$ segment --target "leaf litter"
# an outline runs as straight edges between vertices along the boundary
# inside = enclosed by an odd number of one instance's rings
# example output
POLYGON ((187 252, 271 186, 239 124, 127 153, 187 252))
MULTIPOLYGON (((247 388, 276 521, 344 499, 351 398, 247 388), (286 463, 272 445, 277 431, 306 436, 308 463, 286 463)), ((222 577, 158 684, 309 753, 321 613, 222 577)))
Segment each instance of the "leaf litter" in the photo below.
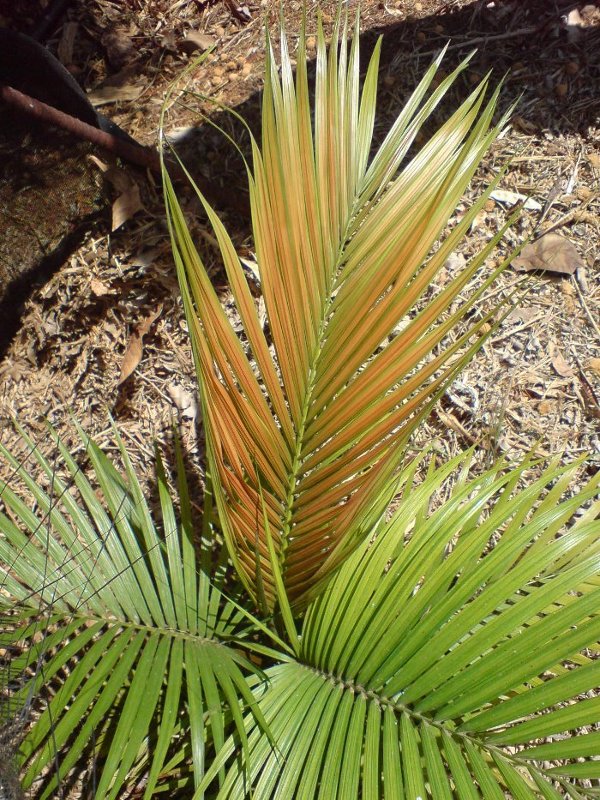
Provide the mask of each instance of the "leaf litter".
MULTIPOLYGON (((493 83, 507 73, 504 90, 507 100, 523 95, 510 128, 488 156, 462 203, 462 214, 508 159, 510 167, 462 250, 444 269, 458 269, 497 232, 508 206, 527 197, 546 207, 559 178, 572 190, 552 198, 544 221, 573 245, 583 266, 561 274, 570 291, 564 291, 546 265, 523 275, 508 270, 489 294, 520 292, 516 310, 493 335, 459 380, 480 399, 476 410, 456 404, 462 393, 452 389, 439 405, 446 421, 434 414, 415 437, 415 450, 432 441, 439 458, 449 458, 471 442, 511 457, 520 458, 536 441, 547 454, 567 450, 567 458, 591 451, 590 465, 600 466, 598 422, 590 417, 572 381, 558 375, 547 352, 553 341, 570 365, 575 352, 597 394, 600 378, 587 363, 600 357, 600 338, 593 323, 600 319, 599 179, 596 74, 599 59, 598 28, 589 21, 583 3, 576 4, 585 25, 568 25, 560 12, 543 0, 474 4, 465 0, 416 2, 363 0, 361 10, 366 43, 371 29, 385 33, 376 132, 381 141, 409 92, 442 46, 449 44, 445 73, 474 48, 480 48, 465 75, 465 91, 494 65, 493 83), (546 398, 557 404, 542 419, 537 406, 546 398), (579 27, 579 41, 569 42, 569 29, 579 27)), ((0 362, 0 420, 15 415, 46 444, 42 419, 47 416, 69 440, 70 411, 108 448, 112 447, 108 418, 110 411, 134 448, 136 468, 151 481, 153 453, 147 444, 154 439, 170 449, 173 400, 167 387, 179 384, 197 399, 192 358, 171 258, 161 199, 156 187, 140 180, 134 170, 123 169, 140 188, 140 208, 134 196, 109 228, 98 228, 43 288, 34 293, 25 310, 22 328, 0 362), (129 378, 119 384, 131 321, 148 317, 162 304, 161 324, 151 337, 137 339, 129 378), (151 250, 153 258, 141 264, 136 254, 151 250)), ((233 119, 219 110, 221 104, 233 107, 258 131, 260 114, 258 99, 263 77, 265 13, 276 41, 278 4, 169 3, 164 0, 132 7, 95 0, 75 7, 68 24, 77 23, 79 33, 72 47, 73 26, 65 32, 64 48, 88 91, 108 87, 101 99, 107 114, 144 144, 154 144, 164 94, 198 52, 189 56, 177 46, 187 38, 216 49, 183 80, 188 94, 170 107, 166 132, 178 130, 202 172, 220 185, 245 188, 245 167, 228 141, 209 126, 201 127, 193 103, 244 147, 248 140, 233 119), (98 42, 109 29, 119 32, 109 54, 98 42)), ((227 298, 225 277, 210 245, 211 230, 195 205, 187 203, 192 231, 213 274, 217 291, 227 298)), ((521 224, 503 252, 531 235, 539 224, 540 209, 525 207, 521 224)), ((241 257, 249 260, 252 249, 243 220, 224 214, 241 257)), ((292 0, 284 6, 289 31, 299 28, 303 4, 292 0)), ((0 428, 0 440, 12 449, 19 446, 9 424, 0 428)), ((332 28, 336 2, 321 2, 326 27, 332 28)), ((183 443, 195 448, 195 423, 189 420, 183 443)), ((457 99, 452 95, 433 120, 439 125, 457 99)), ((310 2, 307 33, 314 41, 310 2)), ((201 448, 191 461, 202 469, 201 448)))
POLYGON ((557 274, 572 275, 579 269, 584 267, 584 263, 574 245, 567 239, 559 234, 553 233, 547 233, 524 247, 519 256, 513 260, 512 265, 515 270, 521 272, 527 272, 535 270, 545 271, 557 274))
MULTIPOLYGON (((514 311, 446 395, 413 442, 415 450, 431 443, 437 459, 449 459, 468 444, 478 445, 482 452, 520 458, 537 442, 540 454, 566 451, 566 460, 591 451, 590 469, 600 469, 600 337, 591 322, 600 320, 599 171, 600 132, 596 121, 579 127, 580 119, 598 115, 595 88, 600 46, 588 40, 593 31, 590 8, 576 4, 581 21, 565 20, 544 0, 473 4, 468 0, 424 0, 420 2, 362 0, 363 30, 400 26, 388 31, 377 123, 381 136, 437 50, 448 42, 457 58, 479 45, 481 49, 465 78, 471 82, 497 61, 500 75, 508 68, 507 90, 524 96, 507 136, 495 145, 464 201, 465 208, 507 158, 512 162, 499 191, 474 228, 466 249, 445 265, 456 270, 499 229, 503 206, 534 196, 543 202, 550 198, 557 176, 579 164, 572 195, 552 200, 546 221, 564 228, 581 264, 562 273, 568 292, 554 280, 547 264, 524 276, 507 271, 493 291, 508 294, 527 282, 514 311), (510 35, 516 31, 534 29, 538 34, 510 35), (581 215, 582 202, 589 202, 589 216, 581 215), (574 279, 587 273, 586 284, 574 279)), ((151 483, 154 457, 152 439, 170 451, 173 405, 179 411, 183 445, 192 465, 203 467, 203 453, 197 435, 197 395, 192 357, 169 248, 160 196, 152 186, 141 188, 145 214, 124 213, 121 224, 96 230, 45 286, 34 293, 25 310, 23 326, 0 363, 0 440, 19 457, 20 442, 7 420, 15 415, 49 453, 43 418, 49 418, 69 442, 71 411, 104 448, 115 451, 107 415, 111 411, 131 448, 135 469, 151 483), (152 337, 146 337, 159 314, 162 321, 152 337), (127 338, 130 320, 142 320, 127 338), (154 255, 146 262, 135 255, 147 251, 154 255)), ((219 44, 218 52, 193 73, 187 87, 206 98, 200 108, 237 137, 239 133, 227 117, 219 118, 213 103, 240 106, 256 127, 258 105, 249 101, 261 87, 264 52, 263 13, 274 23, 279 3, 270 1, 255 5, 155 1, 134 9, 104 0, 79 5, 80 25, 99 40, 100 32, 119 26, 136 44, 137 71, 119 67, 118 52, 105 59, 99 49, 74 66, 91 77, 92 95, 118 123, 144 143, 154 143, 164 92, 187 64, 185 51, 172 52, 160 41, 182 42, 193 30, 219 44)), ((221 184, 244 184, 243 166, 231 154, 231 146, 207 128, 198 141, 197 158, 203 169, 221 184)), ((172 107, 168 125, 192 133, 199 120, 186 102, 172 107)), ((515 244, 531 234, 539 222, 539 209, 526 207, 515 244)), ((223 274, 209 247, 202 252, 212 270, 217 290, 226 296, 223 274)), ((192 211, 192 228, 199 243, 212 235, 206 221, 192 211)), ((301 3, 285 3, 289 31, 299 26, 301 3)), ((246 258, 251 248, 241 224, 233 233, 241 256, 246 258)), ((327 24, 332 24, 334 3, 322 2, 327 24)))
POLYGON ((141 361, 143 354, 143 338, 149 332, 151 327, 162 312, 162 304, 157 310, 146 317, 139 323, 130 335, 122 361, 120 375, 117 384, 118 387, 131 376, 141 361))

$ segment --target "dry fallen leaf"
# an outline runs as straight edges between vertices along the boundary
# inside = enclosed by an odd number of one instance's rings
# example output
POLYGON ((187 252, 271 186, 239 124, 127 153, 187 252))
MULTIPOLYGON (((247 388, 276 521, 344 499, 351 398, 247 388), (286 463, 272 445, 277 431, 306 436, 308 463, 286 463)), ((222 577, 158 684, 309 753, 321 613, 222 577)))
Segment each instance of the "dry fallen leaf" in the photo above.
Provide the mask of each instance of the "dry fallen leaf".
POLYGON ((590 358, 587 364, 588 368, 600 379, 600 358, 590 358))
POLYGON ((579 375, 581 395, 586 413, 589 417, 600 420, 600 401, 594 389, 588 380, 581 368, 579 368, 579 375))
POLYGON ((574 374, 574 370, 566 361, 556 344, 551 343, 549 347, 549 352, 552 366, 558 376, 565 378, 572 377, 574 374))
POLYGON ((179 40, 177 43, 179 49, 187 53, 202 52, 209 50, 216 44, 216 40, 214 37, 207 34, 192 30, 188 32, 184 38, 179 40))
POLYGON ((134 371, 140 362, 143 354, 143 338, 148 332, 151 326, 158 317, 162 311, 162 304, 158 309, 140 322, 136 328, 131 334, 122 360, 121 370, 117 386, 121 385, 134 371))
POLYGON ((111 228, 113 232, 135 215, 136 212, 144 208, 141 200, 139 187, 136 183, 132 181, 129 187, 119 195, 113 203, 112 208, 112 224, 111 228))
POLYGON ((120 168, 114 163, 108 163, 100 159, 94 155, 90 155, 89 158, 102 172, 104 177, 119 193, 127 191, 131 185, 132 181, 126 171, 120 168))
POLYGON ((142 338, 136 330, 130 336, 127 347, 124 354, 119 379, 116 386, 121 385, 134 371, 141 360, 143 349, 142 338))
POLYGON ((575 247, 570 241, 556 233, 547 233, 535 241, 525 246, 518 257, 513 260, 512 264, 513 268, 520 272, 524 272, 536 270, 542 270, 562 274, 573 274, 578 268, 583 266, 583 262, 575 247))
POLYGON ((147 317, 138 325, 137 330, 140 336, 142 337, 148 333, 152 325, 162 312, 163 306, 161 304, 156 311, 151 314, 147 317))
POLYGON ((588 159, 593 168, 597 169, 600 168, 600 154, 593 152, 588 154, 588 159))
POLYGON ((167 392, 175 405, 181 413, 182 418, 191 420, 195 420, 198 412, 198 407, 193 394, 178 384, 167 386, 167 392))
POLYGON ((101 297, 109 293, 110 291, 109 287, 97 278, 92 278, 90 282, 90 288, 93 294, 98 297, 101 297))
POLYGON ((135 213, 143 208, 138 184, 131 178, 127 172, 114 165, 109 165, 91 154, 90 159, 103 173, 105 179, 120 193, 112 205, 112 233, 132 217, 135 213))
POLYGON ((544 416, 548 415, 552 413, 556 410, 557 404, 556 400, 542 400, 538 405, 538 413, 544 416))

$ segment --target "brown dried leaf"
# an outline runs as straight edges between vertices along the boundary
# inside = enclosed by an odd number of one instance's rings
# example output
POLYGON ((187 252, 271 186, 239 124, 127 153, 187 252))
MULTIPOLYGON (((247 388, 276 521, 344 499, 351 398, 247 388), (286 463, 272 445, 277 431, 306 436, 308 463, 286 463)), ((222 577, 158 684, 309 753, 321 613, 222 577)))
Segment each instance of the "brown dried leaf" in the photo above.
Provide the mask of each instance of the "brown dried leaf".
POLYGON ((151 314, 147 317, 139 324, 137 329, 141 336, 146 335, 152 325, 162 312, 163 307, 161 303, 156 311, 151 314))
POLYGON ((591 165, 595 169, 600 169, 600 154, 593 152, 588 154, 588 159, 591 165))
POLYGON ((119 193, 126 192, 131 186, 133 182, 131 178, 126 171, 120 168, 114 163, 107 163, 92 154, 89 158, 100 170, 103 174, 103 176, 119 193))
POLYGON ((90 288, 93 294, 98 297, 101 297, 109 293, 110 291, 109 287, 97 278, 92 278, 90 284, 90 288))
POLYGON ((556 345, 552 342, 549 347, 552 367, 559 376, 565 378, 572 377, 574 374, 574 370, 567 362, 556 345))
POLYGON ((93 90, 88 93, 88 98, 94 107, 109 103, 121 101, 130 101, 135 100, 142 94, 146 87, 143 81, 134 84, 133 80, 137 77, 137 69, 135 65, 131 65, 122 69, 122 71, 111 76, 93 90))
POLYGON ((132 182, 128 188, 117 197, 112 206, 112 232, 116 230, 133 216, 138 211, 142 209, 143 205, 141 201, 139 187, 136 183, 132 182))
POLYGON ((187 53, 199 52, 203 52, 210 49, 216 44, 216 40, 214 37, 207 34, 192 30, 188 32, 184 38, 179 40, 177 44, 179 49, 187 53))
POLYGON ((600 419, 600 402, 592 386, 585 375, 582 369, 580 367, 579 372, 580 386, 582 398, 586 413, 591 417, 595 419, 600 419))
POLYGON ((526 272, 536 270, 542 270, 562 274, 573 274, 578 268, 583 266, 583 262, 575 247, 570 241, 556 233, 547 233, 535 241, 525 246, 518 257, 513 260, 512 265, 514 269, 520 272, 526 272))
POLYGON ((132 217, 135 213, 143 208, 139 187, 132 179, 127 172, 114 165, 108 165, 93 155, 89 158, 96 164, 103 173, 105 179, 120 193, 112 205, 112 228, 113 232, 132 217))
POLYGON ((600 358, 590 358, 587 364, 588 368, 600 379, 600 358))
POLYGON ((121 385, 134 371, 140 362, 143 354, 143 346, 142 337, 135 330, 130 336, 122 361, 120 374, 117 386, 121 385))
POLYGON ((73 54, 75 42, 77 35, 79 24, 73 21, 68 21, 63 24, 61 37, 57 47, 57 56, 63 65, 68 66, 73 63, 73 54))
POLYGON ((129 340, 123 358, 120 375, 117 386, 121 385, 134 371, 140 362, 143 354, 143 338, 148 332, 151 326, 158 317, 162 311, 162 304, 158 309, 140 322, 137 327, 130 335, 129 340))

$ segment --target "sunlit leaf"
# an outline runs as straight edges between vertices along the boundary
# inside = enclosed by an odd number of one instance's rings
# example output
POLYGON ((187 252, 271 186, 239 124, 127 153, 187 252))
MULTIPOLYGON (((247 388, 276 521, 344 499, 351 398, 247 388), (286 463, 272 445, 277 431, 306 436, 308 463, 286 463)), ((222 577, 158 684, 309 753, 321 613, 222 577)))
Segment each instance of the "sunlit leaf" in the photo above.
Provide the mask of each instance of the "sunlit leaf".
POLYGON ((492 122, 498 91, 486 101, 484 80, 410 161, 407 155, 420 129, 467 64, 466 60, 428 96, 440 59, 427 72, 379 149, 372 154, 379 44, 375 48, 361 86, 357 26, 350 46, 346 18, 341 14, 328 52, 322 28, 318 28, 314 99, 309 89, 304 31, 295 54, 295 76, 285 35, 278 60, 269 42, 262 110, 262 140, 252 142, 253 165, 249 177, 254 244, 269 329, 264 332, 235 248, 214 212, 200 195, 215 232, 248 347, 247 352, 220 303, 192 241, 168 175, 165 184, 175 258, 197 362, 217 507, 229 551, 238 573, 259 604, 271 610, 277 602, 276 574, 280 573, 293 606, 305 606, 383 514, 393 491, 394 474, 407 439, 435 397, 454 375, 481 340, 486 317, 465 322, 466 314, 488 284, 489 277, 454 310, 453 303, 502 237, 502 231, 448 286, 425 304, 422 297, 471 224, 493 185, 448 233, 447 224, 478 165, 507 118, 492 122), (461 334, 447 337, 460 324, 461 334))
MULTIPOLYGON (((600 494, 600 474, 591 479, 577 495, 556 497, 555 488, 573 480, 579 465, 549 464, 529 486, 519 485, 532 462, 508 470, 503 464, 475 479, 456 481, 443 504, 433 514, 426 511, 448 477, 448 469, 432 470, 421 484, 412 487, 391 519, 382 523, 340 569, 321 596, 309 606, 303 625, 298 662, 268 668, 269 684, 255 692, 277 746, 268 748, 255 721, 247 714, 250 757, 248 774, 233 763, 218 795, 218 799, 250 797, 259 800, 288 796, 304 800, 312 798, 395 798, 516 798, 595 797, 582 780, 597 780, 600 742, 597 732, 572 737, 569 733, 600 721, 598 697, 580 698, 598 688, 597 659, 581 659, 583 643, 593 644, 600 636, 600 494), (434 644, 447 634, 445 646, 438 649, 434 644), (548 744, 539 744, 539 737, 553 736, 548 744)), ((469 462, 465 455, 450 466, 456 470, 469 462)), ((230 739, 223 750, 233 755, 236 743, 230 739)))
MULTIPOLYGON (((118 797, 135 766, 153 739, 146 796, 151 797, 176 741, 181 739, 181 724, 189 726, 192 742, 212 752, 221 746, 232 724, 245 736, 241 708, 255 703, 244 676, 258 669, 230 644, 245 638, 250 616, 221 592, 223 578, 197 570, 190 524, 191 512, 184 479, 180 474, 181 525, 172 501, 160 458, 157 473, 162 524, 156 524, 126 450, 117 436, 125 466, 124 476, 93 442, 82 434, 86 454, 92 466, 95 488, 58 437, 63 477, 22 432, 42 480, 2 448, 1 454, 14 470, 10 486, 0 480, 0 496, 7 512, 0 512, 1 584, 13 594, 9 604, 4 598, 0 646, 23 652, 1 669, 0 686, 21 675, 21 685, 12 698, 17 707, 26 707, 33 697, 50 692, 20 750, 26 788, 49 769, 41 797, 53 797, 73 767, 92 754, 92 742, 97 742, 95 798, 118 797), (19 478, 34 497, 38 508, 32 512, 14 488, 19 478), (231 724, 222 713, 229 707, 231 724)), ((193 757, 196 784, 205 770, 205 758, 193 757)))

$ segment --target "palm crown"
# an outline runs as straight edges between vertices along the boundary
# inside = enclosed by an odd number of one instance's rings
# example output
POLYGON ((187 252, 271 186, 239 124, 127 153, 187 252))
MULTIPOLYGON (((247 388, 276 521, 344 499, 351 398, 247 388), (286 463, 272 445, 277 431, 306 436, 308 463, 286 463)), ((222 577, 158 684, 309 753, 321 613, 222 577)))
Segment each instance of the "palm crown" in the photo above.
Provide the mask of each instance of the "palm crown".
POLYGON ((62 478, 22 431, 42 479, 3 449, 14 478, 1 484, 0 543, 2 646, 14 653, 4 679, 22 673, 13 698, 22 705, 40 694, 45 700, 18 753, 26 788, 38 780, 40 797, 56 797, 87 753, 96 759, 94 798, 111 798, 164 791, 184 797, 252 798, 546 798, 599 796, 600 700, 591 692, 599 683, 600 540, 598 474, 575 495, 566 492, 581 465, 502 464, 469 479, 470 452, 438 467, 419 460, 400 468, 407 437, 482 339, 487 315, 468 324, 463 317, 495 275, 490 275, 457 311, 454 303, 503 232, 428 304, 419 302, 493 187, 440 239, 447 221, 480 160, 504 123, 492 124, 497 91, 486 104, 481 84, 419 152, 406 160, 419 129, 465 64, 425 97, 438 65, 431 67, 379 149, 371 156, 379 46, 374 51, 361 89, 356 35, 349 49, 342 21, 328 53, 320 28, 312 118, 304 38, 300 37, 295 80, 283 36, 280 75, 270 50, 264 93, 262 147, 253 141, 253 169, 249 176, 256 261, 269 324, 263 327, 233 245, 216 214, 204 203, 216 232, 244 334, 241 339, 229 323, 192 241, 167 175, 165 188, 174 252, 198 370, 209 461, 202 528, 196 530, 180 451, 174 504, 161 460, 157 458, 158 513, 152 513, 122 442, 123 473, 81 432, 90 465, 87 476, 57 438, 66 474, 62 478), (19 477, 36 506, 32 511, 13 486, 19 477), (443 488, 446 500, 432 509, 443 488))
POLYGON ((444 315, 496 242, 472 260, 459 277, 417 313, 410 313, 467 230, 488 194, 481 198, 431 255, 433 248, 482 157, 505 121, 490 127, 497 93, 484 105, 485 82, 478 86, 448 121, 408 163, 403 162, 421 126, 444 95, 465 63, 422 102, 439 64, 434 62, 377 152, 371 157, 379 47, 374 50, 361 92, 357 38, 348 52, 344 29, 339 52, 333 47, 328 58, 322 30, 318 39, 313 125, 303 37, 300 42, 295 87, 289 55, 282 36, 281 79, 272 51, 268 60, 263 103, 262 150, 253 142, 253 171, 249 178, 256 259, 267 315, 270 338, 264 333, 237 255, 223 227, 209 210, 252 359, 248 358, 218 299, 188 235, 172 191, 167 192, 174 233, 174 250, 182 284, 186 285, 187 311, 197 356, 210 460, 220 518, 235 567, 252 594, 268 609, 275 603, 275 569, 280 570, 289 599, 301 606, 365 535, 388 505, 401 450, 431 398, 452 377, 461 361, 454 356, 469 339, 478 337, 487 317, 465 327, 451 345, 441 345, 487 284, 453 313, 444 315), (275 564, 266 540, 271 540, 275 564))

